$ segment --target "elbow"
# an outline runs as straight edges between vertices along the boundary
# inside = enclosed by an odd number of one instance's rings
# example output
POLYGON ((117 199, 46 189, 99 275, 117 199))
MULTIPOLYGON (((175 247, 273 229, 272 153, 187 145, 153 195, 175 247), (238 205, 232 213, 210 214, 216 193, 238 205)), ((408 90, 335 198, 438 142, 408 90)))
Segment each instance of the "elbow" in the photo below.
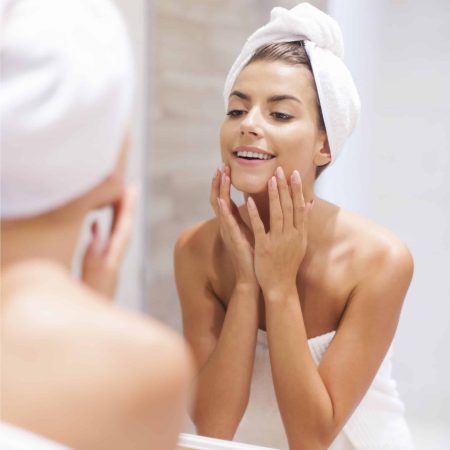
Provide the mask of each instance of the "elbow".
POLYGON ((240 421, 229 417, 225 418, 215 417, 201 417, 201 415, 192 415, 192 419, 195 425, 197 434, 203 436, 226 440, 233 440, 235 434, 239 425, 240 421))
POLYGON ((226 440, 232 440, 234 437, 246 409, 248 401, 239 404, 231 405, 227 405, 223 403, 219 405, 210 405, 211 397, 206 395, 207 402, 201 402, 201 393, 199 393, 196 404, 191 414, 191 418, 199 435, 211 437, 226 440))
POLYGON ((326 424, 322 423, 311 423, 300 430, 300 429, 293 430, 293 433, 288 434, 289 450, 326 450, 330 447, 341 428, 336 428, 336 424, 328 422, 326 424))
POLYGON ((328 439, 324 436, 305 436, 295 439, 288 439, 289 443, 289 450, 327 450, 331 444, 333 440, 328 439))

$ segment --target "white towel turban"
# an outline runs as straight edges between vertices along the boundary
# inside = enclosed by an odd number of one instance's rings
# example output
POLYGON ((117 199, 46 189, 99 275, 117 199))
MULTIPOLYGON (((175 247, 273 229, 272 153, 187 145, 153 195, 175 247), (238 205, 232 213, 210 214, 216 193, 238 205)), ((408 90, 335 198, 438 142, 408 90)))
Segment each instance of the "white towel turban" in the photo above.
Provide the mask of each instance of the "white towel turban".
POLYGON ((304 41, 306 50, 312 67, 333 161, 337 158, 346 140, 352 132, 359 118, 360 104, 358 93, 350 73, 342 60, 344 51, 342 34, 339 26, 335 20, 318 9, 307 3, 302 3, 289 10, 279 7, 272 9, 269 23, 260 28, 249 37, 231 68, 226 79, 224 90, 224 97, 226 106, 237 77, 259 47, 271 43, 298 41, 304 41))
POLYGON ((114 169, 129 122, 134 79, 130 45, 123 21, 115 7, 107 0, 9 0, 1 5, 0 73, 1 153, 1 218, 22 218, 52 210, 82 195, 105 179, 114 169))

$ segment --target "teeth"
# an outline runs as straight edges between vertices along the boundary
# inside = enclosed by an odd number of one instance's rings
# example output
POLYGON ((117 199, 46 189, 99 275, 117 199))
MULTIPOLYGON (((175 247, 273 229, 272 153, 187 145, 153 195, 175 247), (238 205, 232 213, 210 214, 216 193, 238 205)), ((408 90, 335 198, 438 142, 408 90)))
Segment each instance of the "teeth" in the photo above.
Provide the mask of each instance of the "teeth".
POLYGON ((238 157, 251 158, 264 160, 268 160, 272 158, 272 156, 268 154, 251 152, 245 151, 238 151, 237 154, 238 157))

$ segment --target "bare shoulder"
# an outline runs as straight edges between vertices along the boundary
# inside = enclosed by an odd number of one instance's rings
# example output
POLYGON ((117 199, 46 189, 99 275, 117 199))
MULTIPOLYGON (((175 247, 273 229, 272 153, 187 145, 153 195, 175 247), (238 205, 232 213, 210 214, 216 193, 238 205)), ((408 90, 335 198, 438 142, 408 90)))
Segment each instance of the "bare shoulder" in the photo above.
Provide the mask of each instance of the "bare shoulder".
MULTIPOLYGON (((217 245, 220 241, 218 224, 216 219, 212 219, 195 224, 183 232, 178 239, 175 245, 174 252, 174 258, 175 276, 179 292, 187 292, 192 290, 194 286, 200 286, 206 284, 211 275, 210 271, 217 252, 217 245)), ((186 296, 180 295, 182 299, 186 296)))
POLYGON ((100 435, 107 448, 124 448, 131 442, 142 442, 132 448, 160 448, 157 443, 165 440, 159 433, 168 426, 170 414, 179 414, 193 371, 193 360, 183 340, 168 328, 152 319, 114 305, 73 278, 68 271, 54 263, 42 261, 30 261, 2 272, 2 338, 1 342, 2 362, 2 379, 7 389, 2 390, 2 413, 5 420, 76 448, 98 448, 100 435))
POLYGON ((392 281, 401 277, 411 280, 414 265, 412 256, 407 246, 401 239, 389 230, 382 226, 360 215, 344 210, 339 210, 339 222, 342 227, 344 238, 348 243, 352 256, 351 260, 354 272, 365 278, 382 273, 392 276, 392 281))
POLYGON ((202 258, 207 256, 212 249, 212 246, 218 235, 218 226, 217 219, 212 219, 200 222, 186 229, 179 237, 175 246, 175 258, 202 258))
POLYGON ((143 369, 149 364, 148 354, 164 355, 164 349, 174 352, 185 360, 182 340, 178 335, 149 317, 126 310, 113 304, 75 279, 65 268, 53 262, 36 260, 16 265, 2 272, 2 329, 6 337, 4 350, 10 353, 19 347, 31 355, 39 355, 43 360, 61 355, 69 356, 79 363, 87 365, 93 369, 90 376, 99 375, 99 380, 113 369, 117 375, 126 375, 121 368, 131 365, 143 369))

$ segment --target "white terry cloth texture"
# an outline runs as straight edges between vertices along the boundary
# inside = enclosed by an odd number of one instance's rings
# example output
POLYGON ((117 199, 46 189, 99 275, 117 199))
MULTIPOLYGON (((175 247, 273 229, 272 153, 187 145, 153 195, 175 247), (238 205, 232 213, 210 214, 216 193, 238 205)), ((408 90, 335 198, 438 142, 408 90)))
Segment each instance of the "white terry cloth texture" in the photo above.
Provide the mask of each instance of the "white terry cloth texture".
POLYGON ((301 3, 290 10, 280 7, 272 8, 269 22, 257 30, 248 38, 241 51, 231 68, 226 79, 224 90, 225 108, 236 80, 240 73, 259 47, 271 43, 303 41, 312 67, 323 116, 333 162, 338 157, 346 140, 350 136, 358 121, 360 112, 360 100, 355 84, 349 71, 342 59, 344 54, 344 46, 343 37, 339 26, 335 20, 320 10, 307 3, 301 3))
POLYGON ((0 422, 0 450, 70 450, 69 448, 23 429, 4 422, 0 422))
POLYGON ((59 207, 87 192, 106 178, 114 169, 129 124, 134 83, 134 73, 130 42, 122 18, 114 5, 107 0, 3 0, 1 10, 0 64, 1 164, 1 215, 3 219, 23 218, 40 214, 59 207))

